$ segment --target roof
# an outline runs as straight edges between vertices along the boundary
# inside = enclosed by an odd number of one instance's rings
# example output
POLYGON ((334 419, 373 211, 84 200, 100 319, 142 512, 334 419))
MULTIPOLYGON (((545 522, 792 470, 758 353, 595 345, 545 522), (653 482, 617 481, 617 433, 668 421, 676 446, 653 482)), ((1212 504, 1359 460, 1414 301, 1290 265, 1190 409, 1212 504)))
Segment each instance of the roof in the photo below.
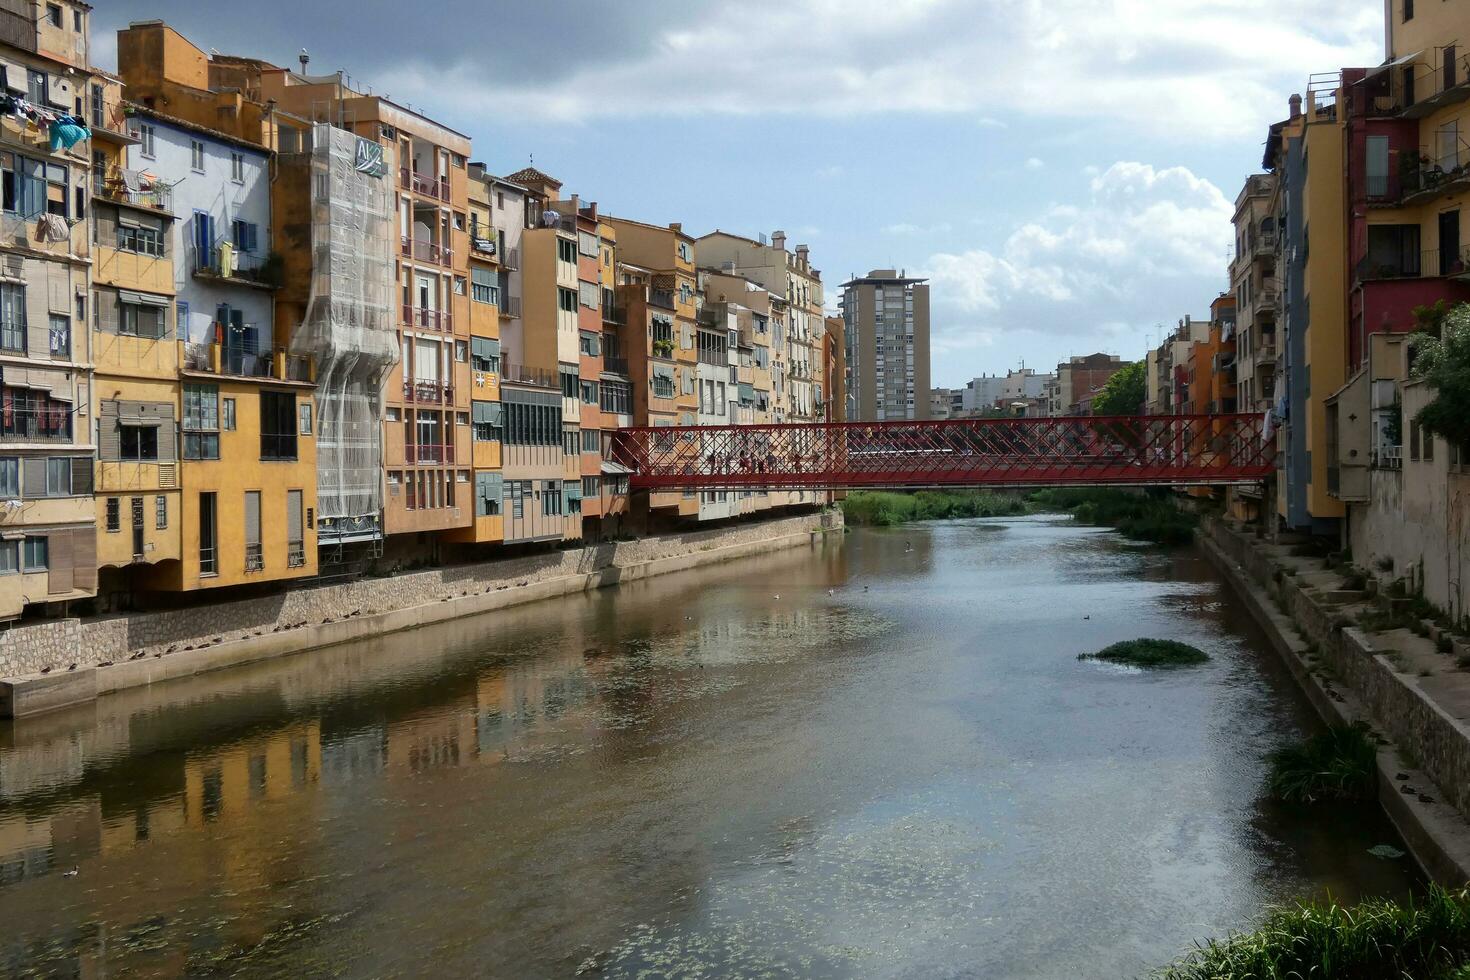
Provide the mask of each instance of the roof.
POLYGON ((554 185, 560 189, 562 182, 533 167, 529 166, 509 175, 506 179, 517 184, 544 183, 554 185))
POLYGON ((698 240, 686 232, 671 227, 608 214, 603 214, 600 220, 611 223, 621 223, 673 234, 693 242, 698 240))
POLYGON ((150 118, 180 130, 199 133, 217 141, 245 148, 263 156, 269 156, 272 151, 262 145, 185 120, 159 112, 148 107, 125 100, 123 104, 130 111, 131 115, 150 118))
POLYGON ((842 284, 841 289, 856 285, 869 284, 898 284, 907 285, 928 283, 927 278, 909 277, 896 275, 892 276, 875 276, 871 274, 867 276, 855 276, 847 282, 842 284))

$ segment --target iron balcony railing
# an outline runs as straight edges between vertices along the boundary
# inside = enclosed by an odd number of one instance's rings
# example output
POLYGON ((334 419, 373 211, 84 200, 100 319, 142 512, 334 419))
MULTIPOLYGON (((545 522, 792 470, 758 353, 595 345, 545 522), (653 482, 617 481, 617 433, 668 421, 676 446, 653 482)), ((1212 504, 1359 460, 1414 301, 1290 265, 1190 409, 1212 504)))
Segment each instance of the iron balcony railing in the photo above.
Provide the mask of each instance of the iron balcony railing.
POLYGON ((400 169, 400 186, 411 191, 440 200, 447 201, 450 199, 448 178, 436 178, 432 176, 422 174, 405 167, 400 169))
POLYGON ((627 358, 621 357, 604 356, 603 361, 603 369, 605 372, 625 375, 629 373, 629 362, 627 358))
POLYGON ((522 316, 522 300, 520 296, 502 293, 498 309, 500 317, 515 318, 522 316))
POLYGON ((288 567, 295 568, 305 566, 305 556, 304 543, 300 540, 288 542, 288 567))
POLYGON ((218 574, 218 549, 211 547, 201 547, 199 551, 200 576, 213 576, 218 574))
POLYGON ((410 380, 403 383, 403 396, 405 401, 423 404, 453 404, 452 387, 442 382, 429 380, 410 380))
POLYGON ((503 365, 502 382, 516 383, 548 388, 559 388, 559 384, 556 374, 550 371, 505 361, 503 365))
POLYGON ((112 202, 129 204, 161 211, 172 212, 172 187, 154 181, 149 189, 142 189, 141 179, 135 180, 140 186, 135 190, 129 189, 128 183, 120 169, 114 167, 103 173, 94 174, 93 191, 98 196, 112 202))
POLYGON ((505 269, 514 271, 520 269, 520 253, 518 248, 508 247, 500 250, 501 266, 505 269))
POLYGON ((264 566, 262 545, 258 543, 247 544, 245 550, 245 572, 261 571, 264 566))
POLYGON ((443 332, 452 332, 453 326, 452 310, 435 310, 417 307, 405 304, 401 308, 401 321, 404 326, 424 330, 443 332))
POLYGON ((266 256, 241 251, 231 246, 229 252, 229 262, 226 261, 225 243, 220 243, 207 250, 194 246, 190 247, 191 272, 196 278, 217 279, 272 289, 280 286, 280 271, 278 266, 269 261, 266 256))
POLYGON ((441 265, 447 267, 451 265, 452 250, 428 241, 403 237, 401 241, 401 251, 404 256, 420 261, 441 265))
POLYGON ((71 415, 68 407, 61 407, 59 403, 56 409, 11 408, 0 411, 0 440, 9 441, 21 440, 39 443, 69 443, 73 441, 71 415))
POLYGON ((405 448, 405 458, 408 463, 416 465, 428 465, 451 464, 455 463, 455 447, 451 444, 408 444, 405 448))

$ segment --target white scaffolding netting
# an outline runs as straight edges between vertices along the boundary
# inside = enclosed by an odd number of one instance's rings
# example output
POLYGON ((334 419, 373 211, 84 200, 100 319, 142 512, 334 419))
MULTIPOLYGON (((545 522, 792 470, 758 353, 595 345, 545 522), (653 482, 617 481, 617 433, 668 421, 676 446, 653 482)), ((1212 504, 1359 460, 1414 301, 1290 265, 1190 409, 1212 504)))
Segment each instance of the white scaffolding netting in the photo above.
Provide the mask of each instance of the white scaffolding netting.
POLYGON ((399 357, 392 303, 395 290, 392 236, 395 225, 394 154, 392 147, 383 147, 325 123, 315 126, 310 170, 312 219, 313 273, 306 314, 292 341, 293 352, 312 355, 317 366, 318 517, 342 533, 376 528, 382 505, 382 381, 399 357))

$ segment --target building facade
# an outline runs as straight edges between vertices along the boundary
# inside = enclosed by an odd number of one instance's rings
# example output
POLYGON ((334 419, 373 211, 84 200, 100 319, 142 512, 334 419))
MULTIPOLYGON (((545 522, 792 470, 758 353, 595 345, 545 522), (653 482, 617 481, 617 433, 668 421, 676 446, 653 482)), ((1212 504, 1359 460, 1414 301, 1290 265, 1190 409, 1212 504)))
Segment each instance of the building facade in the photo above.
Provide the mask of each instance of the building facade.
POLYGON ((845 282, 840 305, 844 322, 848 371, 847 411, 849 419, 879 421, 930 418, 929 288, 926 280, 910 278, 894 270, 874 270, 867 276, 845 282))

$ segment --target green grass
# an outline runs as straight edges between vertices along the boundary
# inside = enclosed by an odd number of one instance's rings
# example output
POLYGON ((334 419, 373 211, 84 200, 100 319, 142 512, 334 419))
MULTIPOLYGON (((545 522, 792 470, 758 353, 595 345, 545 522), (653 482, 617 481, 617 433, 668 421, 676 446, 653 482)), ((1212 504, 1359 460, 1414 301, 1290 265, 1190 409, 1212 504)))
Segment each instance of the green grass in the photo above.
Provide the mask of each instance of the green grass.
POLYGON ((1114 488, 1058 488, 1037 491, 1028 498, 1035 508, 1070 511, 1080 523, 1114 527, 1127 536, 1156 544, 1172 546, 1191 542, 1198 520, 1196 515, 1179 507, 1170 493, 1136 493, 1114 488))
POLYGON ((1232 978, 1259 980, 1389 980, 1394 977, 1417 980, 1464 980, 1470 973, 1470 890, 1447 891, 1432 885, 1427 896, 1402 903, 1374 898, 1349 907, 1332 903, 1308 903, 1272 911, 1259 929, 1204 943, 1179 962, 1156 974, 1162 980, 1228 980, 1232 978))
POLYGON ((1270 768, 1267 785, 1270 796, 1285 802, 1313 802, 1333 800, 1371 800, 1376 798, 1376 744, 1363 725, 1343 725, 1334 727, 1303 742, 1276 750, 1269 756, 1270 768))
POLYGON ((1079 655, 1078 660, 1097 660, 1145 668, 1158 668, 1190 665, 1204 662, 1209 659, 1208 655, 1196 648, 1177 641, 1143 638, 1115 643, 1095 653, 1079 655))
POLYGON ((909 522, 961 518, 1015 516, 1026 513, 1028 509, 1025 500, 1018 495, 983 491, 950 492, 924 491, 905 493, 878 491, 865 491, 850 493, 841 505, 848 524, 876 526, 891 526, 909 522))

